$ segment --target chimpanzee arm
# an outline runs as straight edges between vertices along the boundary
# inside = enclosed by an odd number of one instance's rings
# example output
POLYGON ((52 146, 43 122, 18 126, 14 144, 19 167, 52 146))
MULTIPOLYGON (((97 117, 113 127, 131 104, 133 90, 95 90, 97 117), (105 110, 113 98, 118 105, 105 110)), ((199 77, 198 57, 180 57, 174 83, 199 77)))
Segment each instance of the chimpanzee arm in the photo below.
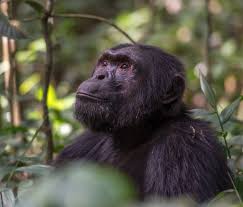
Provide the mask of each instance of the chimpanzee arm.
POLYGON ((85 131, 83 134, 78 137, 69 145, 64 148, 60 153, 54 162, 54 166, 59 166, 63 165, 69 161, 82 160, 84 160, 93 161, 98 159, 98 151, 101 146, 104 142, 104 136, 103 136, 99 133, 94 133, 89 131, 85 131))

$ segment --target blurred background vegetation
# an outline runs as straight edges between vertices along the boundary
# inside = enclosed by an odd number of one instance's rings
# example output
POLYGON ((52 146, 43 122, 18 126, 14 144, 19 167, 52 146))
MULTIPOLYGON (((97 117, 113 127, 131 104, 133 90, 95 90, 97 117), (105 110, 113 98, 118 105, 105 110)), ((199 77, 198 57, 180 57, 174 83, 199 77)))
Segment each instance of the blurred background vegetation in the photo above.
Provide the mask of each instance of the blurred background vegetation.
MULTIPOLYGON (((77 135, 81 133, 83 128, 73 117, 74 94, 79 84, 89 76, 100 53, 104 50, 117 44, 129 42, 128 38, 112 26, 103 21, 98 21, 85 18, 71 18, 53 17, 45 18, 44 14, 48 9, 48 1, 11 0, 13 1, 1 1, 0 33, 3 37, 1 42, 0 89, 0 189, 3 201, 0 206, 10 206, 21 186, 33 186, 33 180, 38 174, 45 175, 49 168, 45 163, 49 163, 56 154, 77 135), (50 123, 43 123, 47 115, 44 108, 46 94, 50 123), (48 44, 48 37, 44 38, 46 28, 52 45, 48 44), (48 63, 48 55, 53 59, 53 64, 48 63), (51 47, 51 53, 46 51, 46 45, 51 47), (47 95, 43 85, 49 89, 47 95), (52 67, 48 75, 48 65, 52 67)), ((204 110, 194 110, 195 115, 211 121, 219 132, 219 139, 224 145, 226 140, 230 151, 229 164, 235 175, 236 192, 243 196, 243 179, 242 175, 243 165, 242 153, 243 139, 243 102, 240 103, 243 91, 243 0, 237 0, 101 0, 79 1, 75 0, 63 1, 54 1, 54 14, 88 14, 102 17, 123 29, 134 41, 145 44, 155 45, 179 57, 186 67, 187 88, 184 98, 189 107, 204 110), (199 70, 206 76, 209 84, 216 96, 214 108, 200 88, 199 70), (215 108, 220 113, 225 107, 230 105, 234 100, 238 100, 236 104, 227 109, 231 114, 221 123, 215 113, 215 108)), ((105 203, 99 206, 114 206, 112 202, 109 204, 105 203)), ((94 204, 86 205, 84 203, 76 206, 97 206, 94 204)), ((97 173, 93 173, 93 179, 99 179, 97 173)), ((121 193, 121 197, 113 197, 118 201, 123 198, 121 193)), ((39 206, 63 206, 45 204, 39 206)), ((33 204, 27 204, 31 206, 38 206, 33 204)), ((51 182, 46 181, 46 185, 51 182)))

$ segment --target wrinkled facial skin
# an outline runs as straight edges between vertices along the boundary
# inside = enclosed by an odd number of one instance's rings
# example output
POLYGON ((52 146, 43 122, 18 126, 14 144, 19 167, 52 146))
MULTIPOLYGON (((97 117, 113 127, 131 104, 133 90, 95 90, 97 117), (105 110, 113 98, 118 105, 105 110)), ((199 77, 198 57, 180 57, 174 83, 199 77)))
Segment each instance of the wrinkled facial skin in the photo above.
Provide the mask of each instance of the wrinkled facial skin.
POLYGON ((174 57, 153 46, 124 44, 126 45, 119 45, 104 52, 98 60, 94 71, 91 77, 80 85, 76 94, 75 113, 77 120, 89 127, 91 130, 100 131, 112 131, 141 125, 146 120, 148 124, 157 116, 170 116, 178 112, 177 108, 180 106, 181 97, 184 90, 183 67, 179 61, 174 57))
POLYGON ((75 110, 76 118, 86 125, 90 128, 96 130, 112 130, 117 125, 119 112, 123 105, 127 105, 127 99, 132 101, 131 97, 135 95, 139 79, 138 72, 138 65, 135 60, 136 59, 135 55, 131 53, 129 49, 113 50, 112 49, 107 51, 99 58, 94 71, 91 77, 80 85, 77 91, 76 96, 75 110))

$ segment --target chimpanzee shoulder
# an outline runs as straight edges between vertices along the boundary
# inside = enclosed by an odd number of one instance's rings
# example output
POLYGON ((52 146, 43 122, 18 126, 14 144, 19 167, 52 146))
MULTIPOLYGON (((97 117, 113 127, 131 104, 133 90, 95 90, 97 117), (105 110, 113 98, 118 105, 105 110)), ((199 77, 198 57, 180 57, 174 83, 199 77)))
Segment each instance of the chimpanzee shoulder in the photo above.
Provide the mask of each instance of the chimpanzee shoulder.
POLYGON ((154 140, 157 140, 151 146, 147 161, 147 165, 145 175, 145 194, 150 195, 158 195, 166 197, 177 197, 181 195, 188 195, 198 201, 205 201, 210 199, 222 191, 231 187, 232 185, 229 178, 229 170, 226 163, 226 156, 224 155, 223 148, 217 139, 213 130, 208 122, 193 119, 188 116, 178 117, 178 119, 167 122, 166 129, 161 128, 157 135, 155 135, 154 140))

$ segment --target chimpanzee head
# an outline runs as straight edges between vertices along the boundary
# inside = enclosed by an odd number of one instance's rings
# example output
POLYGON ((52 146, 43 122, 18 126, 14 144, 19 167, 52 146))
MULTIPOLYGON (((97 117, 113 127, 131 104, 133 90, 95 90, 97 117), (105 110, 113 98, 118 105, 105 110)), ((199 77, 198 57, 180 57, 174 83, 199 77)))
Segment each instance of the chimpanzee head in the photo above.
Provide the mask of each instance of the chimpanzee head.
POLYGON ((122 44, 105 51, 98 60, 92 75, 89 79, 83 82, 79 87, 76 94, 75 113, 77 119, 93 130, 102 131, 112 131, 133 126, 138 126, 146 121, 160 118, 161 120, 179 113, 182 103, 181 99, 185 88, 184 73, 183 66, 177 58, 164 52, 157 47, 137 44, 122 44))

